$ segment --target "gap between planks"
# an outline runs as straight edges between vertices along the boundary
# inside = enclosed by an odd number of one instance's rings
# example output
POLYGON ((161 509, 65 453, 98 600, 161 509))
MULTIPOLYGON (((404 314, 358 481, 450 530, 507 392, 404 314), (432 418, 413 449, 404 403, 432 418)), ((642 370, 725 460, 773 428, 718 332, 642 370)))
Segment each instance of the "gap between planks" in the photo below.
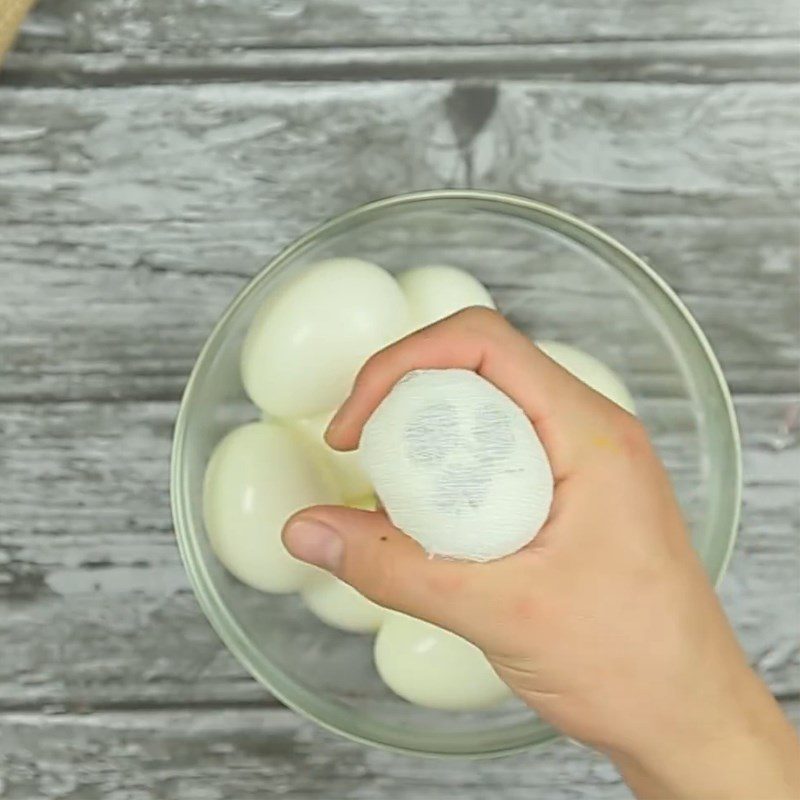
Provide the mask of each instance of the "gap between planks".
POLYGON ((245 48, 193 51, 189 49, 168 54, 150 49, 115 52, 61 53, 11 52, 0 82, 0 87, 52 87, 56 86, 123 87, 157 84, 277 81, 282 82, 331 82, 419 80, 523 80, 584 82, 697 84, 738 83, 796 83, 798 75, 796 38, 771 38, 577 41, 528 44, 414 45, 321 47, 245 48))
MULTIPOLYGON (((262 710, 266 712, 289 709, 286 705, 265 690, 262 699, 234 699, 199 701, 185 699, 179 702, 142 700, 113 702, 105 700, 89 706, 74 703, 50 702, 5 703, 0 706, 0 721, 7 716, 41 716, 42 714, 62 717, 98 714, 160 713, 174 711, 193 711, 198 712, 240 710, 262 710)), ((787 705, 800 702, 800 691, 778 691, 771 694, 780 705, 787 705)))

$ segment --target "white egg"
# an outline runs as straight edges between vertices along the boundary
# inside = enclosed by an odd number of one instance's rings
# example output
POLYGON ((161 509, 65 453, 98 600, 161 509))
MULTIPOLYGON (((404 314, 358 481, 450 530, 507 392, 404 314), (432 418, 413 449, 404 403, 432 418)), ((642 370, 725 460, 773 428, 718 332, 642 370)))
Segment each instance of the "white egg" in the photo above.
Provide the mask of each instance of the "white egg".
POLYGON ((635 413, 635 404, 632 396, 620 377, 601 361, 585 352, 574 347, 556 341, 541 341, 536 343, 538 347, 557 363, 591 388, 617 404, 630 413, 635 413))
POLYGON ((356 452, 339 452, 328 446, 323 437, 325 431, 334 412, 327 412, 322 414, 296 420, 294 424, 297 429, 309 444, 315 448, 319 448, 340 485, 342 493, 346 500, 361 498, 372 492, 372 486, 368 477, 361 466, 356 452))
MULTIPOLYGON (((366 598, 353 588, 337 578, 321 570, 317 570, 317 574, 303 586, 301 594, 307 608, 322 621, 329 625, 347 631, 361 633, 371 633, 376 632, 388 611, 366 598)), ((376 507, 376 498, 371 494, 346 503, 349 507, 373 511, 376 507)))
POLYGON ((372 493, 371 493, 360 497, 353 499, 347 501, 347 505, 352 508, 374 511, 378 507, 377 497, 372 493))
POLYGON ((472 710, 494 706, 507 699, 512 693, 495 672, 482 652, 475 646, 461 637, 428 623, 394 612, 389 612, 376 637, 374 653, 376 668, 384 683, 395 693, 409 702, 425 707, 451 711, 472 710))
POLYGON ((241 369, 244 386, 254 403, 271 416, 310 416, 338 406, 345 398, 360 367, 371 354, 405 334, 410 326, 406 299, 390 273, 373 264, 354 258, 338 258, 322 261, 308 268, 269 297, 254 317, 242 348, 241 369))
POLYGON ((301 590, 302 598, 307 608, 319 619, 329 625, 347 631, 361 633, 371 633, 377 631, 387 611, 366 598, 350 585, 327 573, 321 573, 307 583, 301 590))
POLYGON ((549 515, 553 492, 553 475, 545 450, 529 418, 508 396, 474 372, 462 369, 415 370, 404 376, 378 406, 363 427, 358 454, 391 521, 423 546, 429 554, 480 561, 501 558, 520 549, 534 538, 549 515))
POLYGON ((451 266, 434 265, 405 270, 396 277, 407 299, 414 329, 418 329, 433 323, 458 311, 471 306, 484 306, 490 308, 497 308, 489 293, 481 283, 468 272, 451 266))
POLYGON ((216 555, 227 569, 243 582, 262 591, 283 593, 297 590, 316 572, 314 568, 295 559, 287 552, 281 540, 281 530, 287 519, 296 511, 315 504, 337 503, 341 499, 331 477, 320 468, 296 434, 275 423, 257 422, 239 427, 228 434, 217 446, 206 469, 203 494, 204 518, 209 540, 216 555))

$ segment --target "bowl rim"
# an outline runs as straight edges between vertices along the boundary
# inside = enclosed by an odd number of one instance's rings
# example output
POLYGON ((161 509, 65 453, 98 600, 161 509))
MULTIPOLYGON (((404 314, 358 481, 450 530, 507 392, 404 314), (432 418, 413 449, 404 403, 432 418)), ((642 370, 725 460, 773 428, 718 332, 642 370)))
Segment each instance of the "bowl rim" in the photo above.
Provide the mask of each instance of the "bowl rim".
MULTIPOLYGON (((213 344, 246 299, 260 282, 313 241, 336 229, 350 224, 367 215, 430 201, 480 202, 504 206, 550 218, 602 244, 645 275, 673 307, 696 340, 711 371, 721 400, 733 455, 730 480, 734 504, 727 546, 721 558, 717 574, 711 576, 714 587, 718 586, 727 569, 735 546, 741 513, 742 479, 741 441, 733 401, 717 358, 706 336, 680 297, 650 265, 606 232, 571 214, 539 201, 508 193, 471 189, 434 189, 392 195, 356 206, 317 225, 282 249, 239 290, 220 316, 207 337, 195 361, 181 397, 174 427, 170 464, 170 502, 178 548, 195 596, 209 623, 226 646, 250 674, 286 706, 323 727, 356 742, 400 753, 426 757, 472 759, 503 756, 546 746, 561 736, 557 731, 547 739, 500 747, 496 749, 452 752, 422 749, 374 740, 345 729, 317 715, 276 687, 257 665, 259 659, 248 639, 221 599, 212 583, 204 579, 199 556, 195 549, 197 535, 183 501, 186 496, 182 460, 187 424, 187 411, 200 373, 213 344)), ((559 230, 561 234, 576 241, 569 231, 559 230)))

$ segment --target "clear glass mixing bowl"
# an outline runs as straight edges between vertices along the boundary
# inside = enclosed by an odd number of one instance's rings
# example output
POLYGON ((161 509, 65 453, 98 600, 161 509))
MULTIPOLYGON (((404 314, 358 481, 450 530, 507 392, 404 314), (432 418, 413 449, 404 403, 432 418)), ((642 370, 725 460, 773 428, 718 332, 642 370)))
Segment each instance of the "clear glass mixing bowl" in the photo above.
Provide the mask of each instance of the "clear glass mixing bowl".
POLYGON ((315 260, 338 256, 359 256, 392 270, 442 262, 467 269, 489 288, 503 314, 534 339, 553 339, 577 345, 605 361, 624 378, 636 399, 638 411, 668 467, 699 552, 713 581, 720 579, 734 542, 740 499, 740 448, 731 400, 717 362, 702 332, 672 290, 642 261, 604 233, 560 211, 526 199, 479 191, 434 191, 394 197, 357 208, 313 230, 281 253, 240 292, 214 328, 192 371, 177 418, 172 463, 172 508, 180 549, 199 602, 215 630, 242 664, 279 699, 325 726, 362 742, 418 754, 476 756, 510 753, 554 738, 555 732, 516 700, 484 712, 452 713, 417 708, 394 696, 380 681, 371 662, 373 637, 345 633, 325 626, 304 609, 297 595, 266 595, 242 585, 219 564, 210 548, 202 518, 201 490, 204 471, 214 445, 231 427, 257 416, 242 390, 238 369, 240 346, 254 312, 279 284, 315 260))

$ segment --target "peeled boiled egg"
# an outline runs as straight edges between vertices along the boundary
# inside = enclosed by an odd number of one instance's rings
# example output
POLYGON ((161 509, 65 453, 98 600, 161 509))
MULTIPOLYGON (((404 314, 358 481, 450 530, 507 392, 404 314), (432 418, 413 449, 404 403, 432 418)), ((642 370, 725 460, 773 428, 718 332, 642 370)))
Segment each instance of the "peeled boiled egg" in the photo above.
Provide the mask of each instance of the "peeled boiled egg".
MULTIPOLYGON (((347 631, 359 633, 371 633, 376 632, 388 611, 366 598, 348 584, 331 575, 320 570, 317 575, 306 583, 301 591, 301 595, 307 608, 319 619, 329 625, 347 631)), ((364 510, 376 510, 376 499, 372 494, 349 502, 348 506, 364 510)))
POLYGON ((294 425, 311 446, 319 449, 341 487, 342 493, 347 501, 363 497, 372 491, 372 487, 368 477, 361 466, 356 452, 339 452, 328 446, 323 437, 334 411, 296 420, 294 425))
POLYGON ((376 668, 384 683, 395 693, 409 702, 429 708, 453 711, 473 710, 493 706, 507 699, 511 693, 492 668, 483 653, 475 646, 457 635, 426 622, 395 612, 389 612, 376 637, 374 653, 376 668))
POLYGON ((360 439, 358 454, 392 523, 423 545, 429 554, 479 561, 497 559, 517 551, 533 539, 549 515, 553 492, 553 476, 547 455, 530 419, 507 395, 476 373, 462 369, 410 371, 397 383, 366 422, 360 439))
POLYGON ((361 633, 371 633, 377 631, 387 611, 366 598, 350 585, 327 573, 320 573, 308 582, 301 590, 301 596, 307 608, 319 619, 329 625, 347 631, 361 633))
POLYGON ((443 265, 434 265, 405 270, 397 276, 397 280, 407 299, 415 330, 433 323, 458 311, 471 306, 484 306, 490 308, 497 308, 489 293, 481 283, 469 273, 455 267, 443 265))
POLYGON ((632 396, 620 377, 601 361, 587 353, 574 347, 556 341, 541 341, 536 344, 543 352, 580 380, 596 391, 617 404, 630 413, 635 414, 635 404, 632 396))
POLYGON ((282 526, 293 513, 310 505, 340 502, 340 496, 333 480, 319 465, 296 434, 276 423, 254 422, 234 429, 216 447, 206 469, 203 492, 203 509, 206 528, 212 548, 225 567, 244 583, 262 591, 282 593, 297 590, 316 572, 314 568, 295 559, 287 552, 281 540, 282 526))
POLYGON ((396 281, 389 273, 374 264, 355 258, 335 258, 316 263, 286 284, 277 288, 255 315, 244 342, 241 357, 241 372, 245 389, 255 404, 269 415, 302 417, 314 415, 338 406, 347 396, 357 371, 371 354, 405 334, 410 326, 406 299, 396 281))

